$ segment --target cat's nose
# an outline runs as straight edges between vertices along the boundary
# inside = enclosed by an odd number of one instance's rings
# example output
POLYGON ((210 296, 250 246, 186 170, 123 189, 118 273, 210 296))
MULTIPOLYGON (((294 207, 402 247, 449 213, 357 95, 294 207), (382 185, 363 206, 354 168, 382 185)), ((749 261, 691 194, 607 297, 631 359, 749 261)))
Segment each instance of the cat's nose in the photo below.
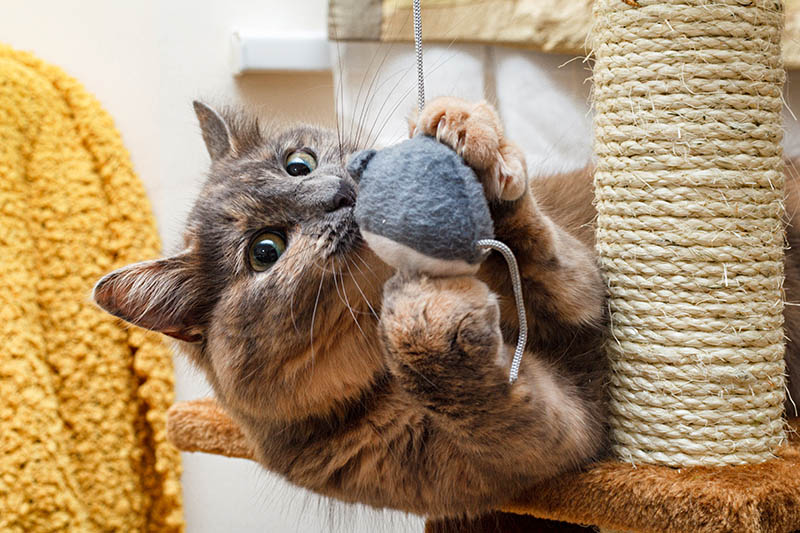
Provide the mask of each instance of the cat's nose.
POLYGON ((355 205, 356 195, 356 191, 354 185, 349 180, 341 179, 339 187, 328 203, 326 211, 331 212, 346 207, 351 207, 355 205))

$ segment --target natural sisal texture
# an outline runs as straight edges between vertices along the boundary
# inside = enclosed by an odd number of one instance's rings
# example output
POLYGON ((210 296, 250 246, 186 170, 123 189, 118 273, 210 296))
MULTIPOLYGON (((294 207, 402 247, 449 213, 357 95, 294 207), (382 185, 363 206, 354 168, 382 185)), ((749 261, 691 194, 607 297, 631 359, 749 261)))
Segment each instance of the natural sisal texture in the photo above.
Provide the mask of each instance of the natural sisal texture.
POLYGON ((145 193, 110 117, 81 85, 60 70, 24 53, 0 45, 0 531, 34 533, 54 531, 177 532, 183 530, 179 453, 166 440, 166 411, 173 399, 172 356, 157 335, 123 325, 91 304, 92 284, 108 270, 159 254, 159 240, 145 193))
POLYGON ((783 279, 783 195, 781 89, 784 78, 780 44, 784 8, 778 0, 641 0, 639 8, 616 0, 598 0, 595 4, 594 67, 597 234, 597 247, 609 289, 611 329, 608 351, 611 361, 611 421, 615 452, 625 461, 677 466, 745 464, 769 460, 784 440, 781 404, 784 398, 783 323, 781 290, 783 279))

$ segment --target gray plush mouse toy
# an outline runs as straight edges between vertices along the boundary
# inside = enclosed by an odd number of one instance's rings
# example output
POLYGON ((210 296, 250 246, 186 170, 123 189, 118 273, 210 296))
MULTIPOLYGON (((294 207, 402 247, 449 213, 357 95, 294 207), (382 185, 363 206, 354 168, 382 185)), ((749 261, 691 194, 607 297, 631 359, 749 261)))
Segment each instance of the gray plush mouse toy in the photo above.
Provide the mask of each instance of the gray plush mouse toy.
POLYGON ((488 252, 477 241, 493 238, 493 225, 483 188, 473 171, 454 150, 430 137, 420 135, 379 151, 371 149, 362 151, 352 156, 347 166, 349 173, 360 184, 355 209, 355 217, 364 238, 370 247, 383 261, 399 270, 438 276, 449 276, 475 273, 488 252))
POLYGON ((518 267, 512 251, 504 244, 495 240, 492 220, 482 185, 473 171, 454 150, 430 137, 421 135, 379 151, 371 149, 359 152, 352 156, 347 165, 348 172, 360 184, 355 209, 355 217, 364 238, 372 250, 385 262, 400 271, 439 276, 474 274, 491 248, 503 254, 509 266, 519 323, 519 335, 509 374, 509 383, 516 381, 527 338, 527 322, 518 267))

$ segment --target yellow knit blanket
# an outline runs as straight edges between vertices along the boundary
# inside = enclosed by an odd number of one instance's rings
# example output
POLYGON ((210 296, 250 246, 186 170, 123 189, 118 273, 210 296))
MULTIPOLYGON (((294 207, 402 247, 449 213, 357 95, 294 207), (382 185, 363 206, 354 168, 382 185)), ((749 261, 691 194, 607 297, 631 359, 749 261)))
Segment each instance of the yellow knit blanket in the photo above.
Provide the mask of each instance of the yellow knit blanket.
POLYGON ((61 70, 0 44, 0 531, 25 532, 64 531, 181 531, 183 527, 179 454, 165 439, 166 410, 173 399, 173 370, 169 351, 155 334, 128 328, 93 306, 89 297, 94 282, 110 269, 157 255, 160 246, 149 204, 112 120, 80 85, 61 70))

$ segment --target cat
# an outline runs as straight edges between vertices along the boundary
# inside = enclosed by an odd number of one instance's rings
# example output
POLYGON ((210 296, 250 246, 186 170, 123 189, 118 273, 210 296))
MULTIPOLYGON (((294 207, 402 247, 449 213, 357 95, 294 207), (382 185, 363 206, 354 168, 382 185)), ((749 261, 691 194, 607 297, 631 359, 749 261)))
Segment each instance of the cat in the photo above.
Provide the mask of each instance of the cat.
MULTIPOLYGON (((475 276, 436 278, 395 273, 367 248, 352 217, 358 186, 344 169, 348 155, 363 148, 340 138, 337 132, 305 126, 267 133, 243 113, 218 112, 196 101, 195 109, 211 160, 211 172, 190 214, 185 233, 185 250, 171 257, 130 265, 106 275, 95 287, 94 300, 105 310, 129 322, 180 339, 183 351, 202 369, 221 403, 255 443, 260 464, 297 485, 340 500, 397 509, 430 517, 473 516, 502 505, 538 482, 603 456, 608 450, 605 392, 608 368, 602 349, 607 321, 604 288, 594 257, 591 170, 529 180, 522 152, 505 137, 496 111, 487 103, 439 97, 410 120, 410 134, 428 134, 457 150, 480 177, 489 202, 497 236, 514 250, 521 270, 530 334, 518 381, 509 385, 508 372, 517 332, 516 311, 506 264, 499 254, 490 255, 475 276)), ((787 293, 800 283, 800 271, 788 267, 787 293)), ((800 328, 800 312, 789 306, 786 323, 800 328)), ((790 348, 790 367, 796 370, 796 354, 790 348)))

